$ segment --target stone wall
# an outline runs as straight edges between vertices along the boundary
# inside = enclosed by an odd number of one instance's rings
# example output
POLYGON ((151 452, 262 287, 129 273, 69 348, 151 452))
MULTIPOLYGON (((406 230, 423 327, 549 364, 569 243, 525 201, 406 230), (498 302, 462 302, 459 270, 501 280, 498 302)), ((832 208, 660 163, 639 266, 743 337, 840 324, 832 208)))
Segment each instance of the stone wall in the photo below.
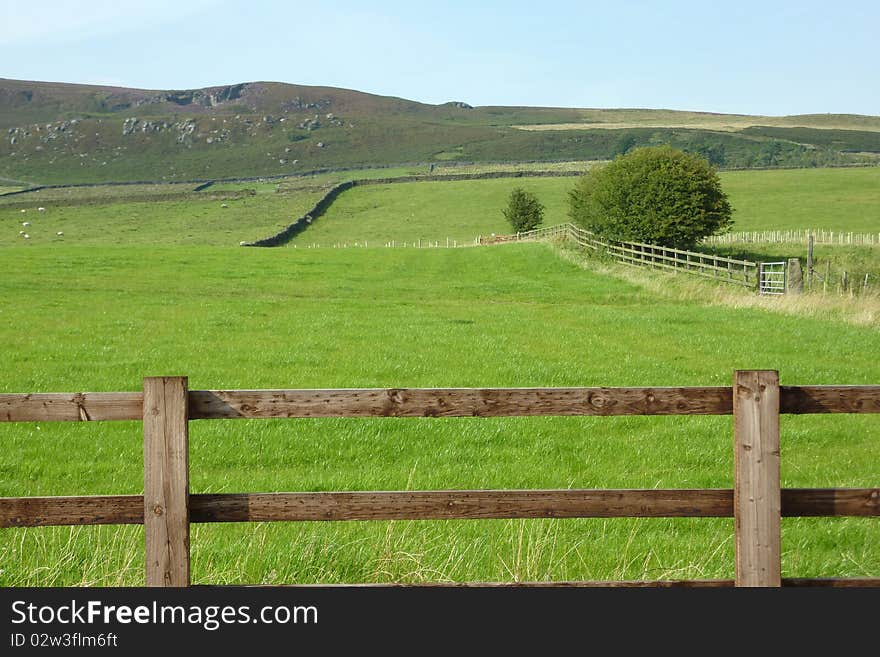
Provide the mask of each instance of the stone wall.
POLYGON ((375 185, 414 182, 433 182, 534 177, 574 177, 582 175, 582 172, 568 171, 536 171, 532 172, 514 171, 467 174, 408 176, 352 180, 335 185, 322 197, 310 211, 276 234, 253 242, 240 242, 241 246, 275 247, 285 244, 304 231, 327 210, 341 193, 356 186, 375 185))

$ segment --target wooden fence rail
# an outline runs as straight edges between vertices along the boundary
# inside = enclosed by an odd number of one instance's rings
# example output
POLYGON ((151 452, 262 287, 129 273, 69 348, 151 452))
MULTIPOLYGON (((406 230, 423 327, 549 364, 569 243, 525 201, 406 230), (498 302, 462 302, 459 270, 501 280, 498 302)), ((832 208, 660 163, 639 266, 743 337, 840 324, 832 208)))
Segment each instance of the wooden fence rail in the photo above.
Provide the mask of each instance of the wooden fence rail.
POLYGON ((605 240, 586 230, 569 223, 514 234, 488 237, 481 236, 476 240, 480 244, 486 244, 553 239, 565 239, 575 242, 581 247, 596 251, 601 250, 620 263, 635 266, 670 270, 713 279, 717 281, 744 286, 751 289, 758 289, 758 263, 715 255, 637 242, 605 240))
POLYGON ((188 586, 190 582, 189 524, 215 522, 654 517, 731 517, 735 518, 736 579, 644 582, 541 582, 535 586, 880 586, 880 578, 781 579, 781 516, 880 516, 880 488, 781 489, 779 475, 779 414, 784 413, 880 413, 880 386, 780 386, 776 371, 736 371, 732 387, 583 388, 383 389, 189 391, 186 377, 145 378, 143 392, 0 394, 0 422, 142 420, 144 432, 144 495, 122 495, 0 498, 0 528, 64 525, 137 524, 145 525, 145 579, 147 586, 188 586), (189 493, 188 422, 209 419, 311 417, 482 417, 515 416, 726 415, 734 415, 735 488, 729 489, 662 490, 457 490, 193 494, 189 493))

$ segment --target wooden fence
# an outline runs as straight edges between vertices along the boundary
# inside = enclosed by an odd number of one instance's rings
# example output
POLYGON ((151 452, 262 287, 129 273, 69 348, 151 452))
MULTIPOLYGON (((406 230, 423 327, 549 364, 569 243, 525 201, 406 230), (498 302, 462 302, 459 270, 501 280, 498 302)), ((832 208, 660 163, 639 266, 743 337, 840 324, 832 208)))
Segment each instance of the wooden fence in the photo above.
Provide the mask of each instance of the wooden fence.
POLYGON ((58 525, 144 524, 147 586, 188 586, 190 582, 190 522, 223 522, 628 517, 735 517, 736 580, 628 582, 539 582, 533 586, 880 586, 880 578, 781 579, 781 516, 880 516, 880 488, 780 489, 779 413, 880 413, 880 386, 780 386, 776 371, 736 371, 730 387, 585 388, 392 389, 188 391, 187 377, 146 377, 142 392, 0 394, 0 422, 143 420, 144 441, 144 495, 0 498, 0 528, 58 525), (456 490, 377 492, 322 492, 195 494, 189 493, 188 430, 190 421, 245 418, 586 416, 655 415, 730 415, 734 416, 735 485, 733 489, 663 490, 456 490))
POLYGON ((490 244, 548 239, 568 239, 584 248, 603 251, 615 260, 623 264, 654 269, 663 269, 691 274, 757 290, 759 279, 759 263, 715 255, 636 242, 605 240, 586 230, 572 224, 567 223, 515 234, 477 238, 480 244, 490 244))

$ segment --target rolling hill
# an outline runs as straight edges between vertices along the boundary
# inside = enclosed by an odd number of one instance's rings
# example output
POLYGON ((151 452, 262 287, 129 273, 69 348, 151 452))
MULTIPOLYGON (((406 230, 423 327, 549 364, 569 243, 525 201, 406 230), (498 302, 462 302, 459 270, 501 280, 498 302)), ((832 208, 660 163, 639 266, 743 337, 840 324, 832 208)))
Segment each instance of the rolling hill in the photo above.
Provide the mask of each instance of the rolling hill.
POLYGON ((372 166, 412 162, 479 161, 483 162, 606 159, 636 146, 665 143, 702 154, 719 167, 810 166, 875 161, 880 150, 880 117, 849 115, 815 115, 768 117, 657 110, 604 110, 528 107, 474 107, 459 101, 436 105, 336 88, 253 82, 190 90, 149 90, 0 79, 0 183, 76 183, 110 181, 173 181, 251 176, 279 176, 325 168, 372 166))

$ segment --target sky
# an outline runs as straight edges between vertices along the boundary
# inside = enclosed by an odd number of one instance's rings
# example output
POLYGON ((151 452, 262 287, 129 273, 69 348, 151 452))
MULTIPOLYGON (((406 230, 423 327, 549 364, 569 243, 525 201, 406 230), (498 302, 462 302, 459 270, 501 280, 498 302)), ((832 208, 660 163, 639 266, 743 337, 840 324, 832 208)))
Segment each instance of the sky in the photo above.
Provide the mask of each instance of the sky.
POLYGON ((643 0, 589 1, 386 1, 320 0, 283 2, 216 0, 0 0, 0 77, 161 89, 183 89, 261 80, 346 88, 432 103, 463 101, 473 105, 661 108, 766 115, 834 112, 880 115, 880 0, 803 0, 653 1, 643 0))

